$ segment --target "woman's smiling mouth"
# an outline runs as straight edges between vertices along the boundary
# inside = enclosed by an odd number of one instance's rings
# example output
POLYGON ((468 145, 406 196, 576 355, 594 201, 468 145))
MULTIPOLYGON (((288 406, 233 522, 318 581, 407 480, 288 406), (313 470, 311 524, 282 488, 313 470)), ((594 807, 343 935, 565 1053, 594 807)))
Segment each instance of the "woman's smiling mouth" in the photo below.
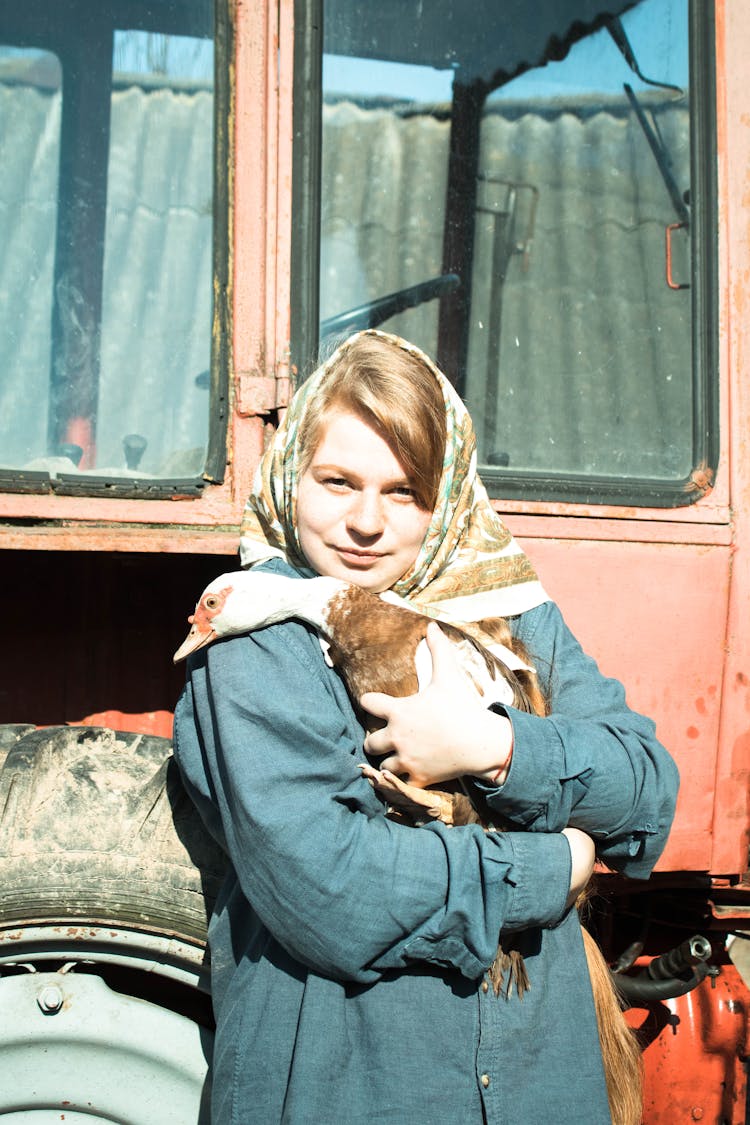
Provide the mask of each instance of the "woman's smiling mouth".
POLYGON ((351 547, 335 547, 334 550, 342 560, 355 565, 363 565, 372 564, 384 557, 384 554, 364 549, 359 549, 351 547))

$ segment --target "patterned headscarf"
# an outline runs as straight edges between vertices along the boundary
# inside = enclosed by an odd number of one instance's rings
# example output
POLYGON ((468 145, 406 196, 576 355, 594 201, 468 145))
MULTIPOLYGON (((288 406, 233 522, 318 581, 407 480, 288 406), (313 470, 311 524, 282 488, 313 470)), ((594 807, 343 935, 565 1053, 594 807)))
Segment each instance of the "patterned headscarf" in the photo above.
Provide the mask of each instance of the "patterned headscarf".
POLYGON ((303 573, 312 574, 302 552, 296 529, 296 500, 299 477, 299 430, 306 413, 328 371, 361 336, 375 336, 413 355, 435 375, 444 396, 447 430, 444 462, 434 513, 413 566, 392 586, 393 591, 427 614, 449 621, 472 622, 491 617, 504 617, 521 613, 548 600, 528 559, 492 507, 477 472, 476 439, 471 419, 460 397, 439 369, 419 348, 397 337, 373 329, 351 335, 296 393, 269 449, 264 454, 242 519, 240 549, 243 567, 273 556, 282 556, 303 573))

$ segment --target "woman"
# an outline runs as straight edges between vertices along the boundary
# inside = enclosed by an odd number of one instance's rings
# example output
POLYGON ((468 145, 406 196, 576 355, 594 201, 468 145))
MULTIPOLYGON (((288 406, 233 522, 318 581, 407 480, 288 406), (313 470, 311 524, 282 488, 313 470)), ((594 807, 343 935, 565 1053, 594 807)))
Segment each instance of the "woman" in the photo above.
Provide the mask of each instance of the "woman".
POLYGON ((477 622, 502 616, 531 653, 552 707, 548 718, 480 704, 439 631, 432 638, 433 682, 422 695, 403 700, 369 696, 364 703, 387 724, 365 739, 367 752, 422 786, 460 775, 519 831, 485 835, 477 826, 411 828, 386 820, 383 803, 359 769, 365 736, 339 678, 325 663, 315 634, 294 621, 214 645, 194 657, 175 718, 175 752, 196 806, 231 860, 231 870, 209 926, 217 1035, 213 1067, 213 1125, 383 1122, 602 1125, 610 1116, 578 920, 569 908, 592 870, 592 837, 604 862, 635 877, 646 877, 663 847, 673 813, 677 782, 674 764, 655 739, 653 723, 628 710, 620 684, 603 678, 582 652, 489 502, 476 474, 472 423, 452 388, 423 352, 394 337, 370 330, 350 338, 298 393, 261 466, 243 525, 242 560, 305 577, 317 572, 346 578, 373 591, 393 590, 432 615, 477 622), (502 933, 522 950, 531 986, 522 999, 496 997, 485 976, 502 933))

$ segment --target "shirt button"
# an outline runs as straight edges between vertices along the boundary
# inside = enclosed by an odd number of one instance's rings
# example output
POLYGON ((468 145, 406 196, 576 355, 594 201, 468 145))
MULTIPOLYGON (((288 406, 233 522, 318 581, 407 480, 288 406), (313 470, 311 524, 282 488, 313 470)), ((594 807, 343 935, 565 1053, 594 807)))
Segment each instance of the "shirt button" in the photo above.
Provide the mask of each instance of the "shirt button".
POLYGON ((485 1088, 489 1087, 490 1083, 490 1076, 487 1074, 483 1074, 480 1080, 483 1087, 485 1088))
POLYGON ((489 984, 487 980, 483 980, 481 986, 482 992, 486 994, 488 992, 489 988, 489 984))

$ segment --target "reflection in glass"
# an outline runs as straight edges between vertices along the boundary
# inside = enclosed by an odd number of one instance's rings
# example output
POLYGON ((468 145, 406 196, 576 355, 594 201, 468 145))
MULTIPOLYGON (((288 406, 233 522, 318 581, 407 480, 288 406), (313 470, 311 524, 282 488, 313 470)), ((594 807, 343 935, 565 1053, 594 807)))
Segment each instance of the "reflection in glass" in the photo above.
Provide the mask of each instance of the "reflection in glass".
POLYGON ((477 423, 481 464, 502 492, 502 472, 668 482, 685 479, 693 468, 694 386, 692 347, 690 143, 687 0, 644 0, 634 5, 573 0, 555 5, 515 5, 511 19, 489 4, 438 3, 433 19, 423 7, 385 5, 382 19, 350 0, 331 0, 325 8, 320 304, 323 336, 336 314, 447 272, 460 276, 460 290, 387 319, 382 326, 412 339, 437 356, 464 396, 477 423))
POLYGON ((77 0, 78 20, 52 2, 45 8, 44 39, 61 44, 58 56, 37 50, 0 50, 0 96, 3 100, 3 149, 12 155, 1 191, 6 196, 0 217, 4 249, 0 283, 13 297, 0 302, 0 342, 4 365, 0 381, 0 468, 6 473, 22 469, 64 476, 185 478, 201 475, 208 440, 213 276, 213 51, 210 4, 195 0, 180 5, 179 18, 191 34, 177 34, 174 10, 168 33, 158 31, 159 12, 146 16, 155 30, 117 28, 117 4, 103 7, 77 0))
MULTIPOLYGON (((452 71, 438 71, 429 67, 325 55, 323 71, 324 94, 322 163, 320 313, 323 322, 389 294, 402 291, 441 274, 442 250, 452 71), (423 100, 427 92, 436 97, 431 113, 423 100), (365 80, 369 88, 366 96, 357 93, 365 80)), ((389 319, 389 328, 435 352, 438 306, 433 301, 389 319)))
POLYGON ((574 45, 564 60, 521 75, 488 99, 482 121, 469 354, 466 387, 467 402, 481 420, 481 460, 515 469, 663 479, 686 478, 692 469, 692 379, 690 291, 668 285, 664 239, 670 224, 681 224, 671 235, 675 275, 689 282, 689 219, 690 145, 686 5, 650 0, 622 16, 622 25, 642 73, 660 85, 644 83, 628 66, 610 33, 603 28, 574 45), (652 151, 650 137, 659 148, 662 167, 652 151))
POLYGON ((129 31, 115 33, 114 58, 123 69, 114 72, 109 156, 108 195, 103 278, 100 405, 97 438, 98 465, 122 464, 124 437, 139 434, 146 442, 137 470, 153 476, 197 476, 202 470, 209 425, 208 372, 210 367, 213 198, 213 43, 184 36, 159 36, 129 31))
POLYGON ((3 249, 0 284, 0 466, 19 467, 46 453, 49 387, 52 349, 51 337, 60 139, 62 70, 59 59, 51 52, 0 47, 0 124, 5 171, 0 180, 0 239, 3 249))

